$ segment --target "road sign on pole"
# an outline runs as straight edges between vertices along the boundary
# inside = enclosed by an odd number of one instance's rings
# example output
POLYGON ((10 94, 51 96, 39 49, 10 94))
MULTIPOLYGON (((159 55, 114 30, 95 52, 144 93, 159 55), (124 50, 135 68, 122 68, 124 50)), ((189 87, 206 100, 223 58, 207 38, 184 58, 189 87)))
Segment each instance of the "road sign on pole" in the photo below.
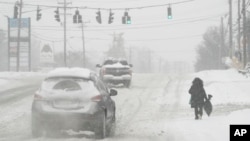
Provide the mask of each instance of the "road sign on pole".
POLYGON ((17 30, 19 26, 19 19, 9 18, 8 30, 8 45, 9 67, 9 71, 14 71, 18 69, 15 68, 19 67, 18 70, 22 71, 29 71, 31 70, 30 59, 30 18, 22 18, 20 24, 21 31, 19 39, 19 50, 18 47, 18 39, 17 30), (18 59, 19 61, 19 62, 17 61, 18 59))

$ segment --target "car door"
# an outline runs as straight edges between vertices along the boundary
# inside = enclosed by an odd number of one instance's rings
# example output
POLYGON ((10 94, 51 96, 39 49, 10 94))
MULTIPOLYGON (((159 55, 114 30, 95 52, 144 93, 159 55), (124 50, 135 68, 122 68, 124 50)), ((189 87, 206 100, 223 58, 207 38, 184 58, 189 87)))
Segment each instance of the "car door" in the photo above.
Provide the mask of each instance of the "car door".
POLYGON ((107 120, 110 121, 111 121, 112 118, 114 113, 114 103, 111 98, 109 92, 109 90, 104 83, 100 80, 99 79, 98 85, 99 85, 102 92, 103 98, 103 102, 105 103, 103 103, 106 109, 107 113, 107 120))

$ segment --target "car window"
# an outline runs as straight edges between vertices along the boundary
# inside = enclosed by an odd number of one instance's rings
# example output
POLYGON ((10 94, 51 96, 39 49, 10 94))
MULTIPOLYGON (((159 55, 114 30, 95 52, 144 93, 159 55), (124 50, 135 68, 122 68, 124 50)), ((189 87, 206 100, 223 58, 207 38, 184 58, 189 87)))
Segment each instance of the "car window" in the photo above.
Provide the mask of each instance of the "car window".
POLYGON ((77 78, 48 78, 50 79, 46 79, 42 84, 41 90, 45 90, 52 91, 50 90, 57 91, 90 91, 96 91, 96 87, 92 80, 88 80, 77 78))
POLYGON ((72 80, 64 80, 60 81, 54 85, 55 86, 51 89, 58 89, 70 91, 79 90, 81 89, 80 85, 76 82, 72 80))
POLYGON ((105 65, 112 65, 114 62, 111 60, 107 60, 102 64, 105 65))
POLYGON ((126 60, 122 60, 119 62, 123 65, 128 65, 127 61, 126 60))

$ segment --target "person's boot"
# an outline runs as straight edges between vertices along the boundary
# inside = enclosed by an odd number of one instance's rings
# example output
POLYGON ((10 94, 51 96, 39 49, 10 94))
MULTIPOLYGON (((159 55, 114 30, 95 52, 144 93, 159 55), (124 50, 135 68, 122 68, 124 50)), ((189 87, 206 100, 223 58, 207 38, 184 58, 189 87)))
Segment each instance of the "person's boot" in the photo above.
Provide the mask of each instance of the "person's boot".
POLYGON ((198 119, 200 119, 201 121, 202 117, 201 115, 200 115, 198 115, 198 119))

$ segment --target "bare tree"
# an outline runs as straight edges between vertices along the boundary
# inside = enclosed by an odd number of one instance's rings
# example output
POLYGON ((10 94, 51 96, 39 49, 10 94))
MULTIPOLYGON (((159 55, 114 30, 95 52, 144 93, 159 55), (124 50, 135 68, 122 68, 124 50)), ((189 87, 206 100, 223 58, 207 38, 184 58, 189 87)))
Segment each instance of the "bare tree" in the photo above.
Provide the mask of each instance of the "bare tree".
POLYGON ((206 70, 215 69, 220 69, 225 68, 225 65, 223 65, 222 60, 227 54, 228 49, 228 45, 225 45, 225 38, 223 39, 222 33, 219 31, 221 31, 219 27, 214 26, 209 28, 208 29, 203 36, 203 40, 201 44, 199 45, 198 46, 197 50, 196 50, 198 55, 197 60, 195 66, 196 71, 206 70))

